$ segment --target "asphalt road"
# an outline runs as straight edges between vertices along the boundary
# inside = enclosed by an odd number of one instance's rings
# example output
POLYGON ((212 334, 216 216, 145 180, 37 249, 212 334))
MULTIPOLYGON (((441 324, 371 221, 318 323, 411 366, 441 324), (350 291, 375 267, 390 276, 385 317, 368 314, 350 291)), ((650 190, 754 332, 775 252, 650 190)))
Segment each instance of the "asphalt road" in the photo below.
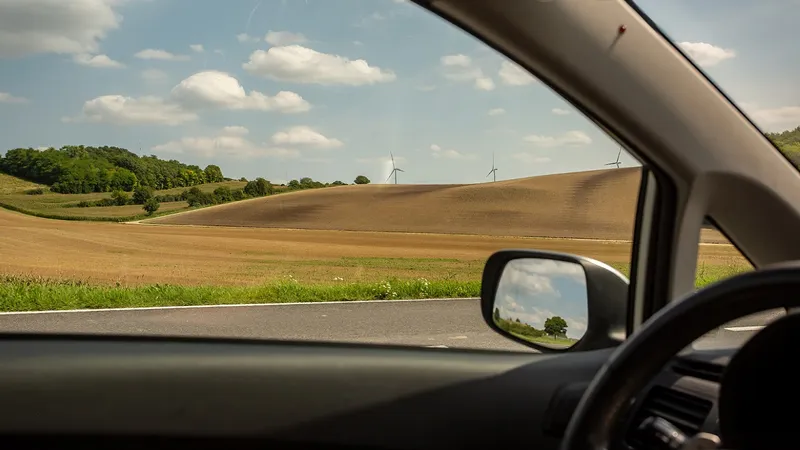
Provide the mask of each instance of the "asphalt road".
MULTIPOLYGON (((477 299, 454 299, 448 300, 351 302, 180 308, 167 308, 29 313, 0 313, 0 332, 48 332, 196 336, 352 342, 460 348, 533 351, 491 331, 482 319, 477 299)), ((701 347, 735 346, 743 342, 772 317, 774 313, 746 318, 710 334, 694 346, 701 347)))

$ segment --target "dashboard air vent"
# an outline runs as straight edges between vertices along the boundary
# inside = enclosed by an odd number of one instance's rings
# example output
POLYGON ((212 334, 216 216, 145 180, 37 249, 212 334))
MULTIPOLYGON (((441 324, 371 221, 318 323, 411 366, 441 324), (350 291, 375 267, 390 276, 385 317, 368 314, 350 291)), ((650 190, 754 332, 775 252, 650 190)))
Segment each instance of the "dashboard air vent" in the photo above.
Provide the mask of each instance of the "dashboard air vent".
POLYGON ((668 421, 689 436, 696 434, 701 428, 713 405, 711 401, 662 386, 654 386, 645 398, 635 415, 626 436, 627 443, 633 448, 642 449, 647 448, 644 437, 637 434, 637 429, 640 423, 649 417, 653 416, 660 417, 668 421))
POLYGON ((723 372, 725 367, 720 365, 708 362, 688 359, 678 359, 672 367, 673 371, 682 376, 688 376, 715 382, 717 383, 721 382, 723 372))

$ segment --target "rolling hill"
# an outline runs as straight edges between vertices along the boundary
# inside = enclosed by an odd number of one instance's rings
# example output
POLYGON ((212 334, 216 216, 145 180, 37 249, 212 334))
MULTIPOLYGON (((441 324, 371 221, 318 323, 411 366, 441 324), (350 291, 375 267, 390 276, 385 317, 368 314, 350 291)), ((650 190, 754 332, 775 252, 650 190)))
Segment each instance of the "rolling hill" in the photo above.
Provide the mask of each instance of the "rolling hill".
POLYGON ((631 239, 640 177, 638 167, 552 175, 498 182, 467 185, 354 185, 298 192, 237 202, 148 220, 145 222, 157 224, 282 228, 328 230, 443 233, 507 236, 540 236, 562 238, 631 239))

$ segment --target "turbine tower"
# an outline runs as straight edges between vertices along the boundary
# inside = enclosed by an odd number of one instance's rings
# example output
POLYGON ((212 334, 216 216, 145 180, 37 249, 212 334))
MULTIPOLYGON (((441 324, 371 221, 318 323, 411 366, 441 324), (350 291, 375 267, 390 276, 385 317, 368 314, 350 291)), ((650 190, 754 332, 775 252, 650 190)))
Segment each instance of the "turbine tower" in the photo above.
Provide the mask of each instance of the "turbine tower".
POLYGON ((618 168, 620 167, 621 163, 620 159, 622 148, 620 147, 617 158, 616 159, 614 162, 607 163, 604 165, 615 165, 617 169, 618 168))
POLYGON ((494 153, 493 151, 492 168, 486 177, 488 178, 489 174, 493 176, 493 182, 496 182, 496 171, 498 170, 495 166, 495 162, 494 153))
POLYGON ((390 155, 393 169, 392 170, 386 180, 387 181, 392 178, 393 175, 394 177, 394 184, 397 184, 397 172, 403 172, 405 171, 401 169, 397 167, 396 167, 392 152, 390 152, 390 155))

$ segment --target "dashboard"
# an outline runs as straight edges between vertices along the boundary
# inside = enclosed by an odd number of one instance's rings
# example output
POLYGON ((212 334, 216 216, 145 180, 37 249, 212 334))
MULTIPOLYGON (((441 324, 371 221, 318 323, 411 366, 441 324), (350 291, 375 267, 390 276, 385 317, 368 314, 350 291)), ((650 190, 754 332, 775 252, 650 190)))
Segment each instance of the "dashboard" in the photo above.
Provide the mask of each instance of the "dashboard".
MULTIPOLYGON (((179 338, 0 334, 0 401, 5 409, 0 422, 0 439, 10 448, 61 448, 72 444, 85 448, 261 448, 272 445, 282 448, 416 449, 475 448, 475 442, 491 443, 491 448, 510 448, 525 445, 539 449, 555 449, 585 388, 614 349, 608 349, 568 354, 547 354, 341 344, 179 338)), ((622 447, 649 450, 648 437, 635 432, 636 425, 650 415, 664 418, 687 433, 717 430, 716 406, 720 376, 733 350, 693 351, 677 356, 636 400, 629 416, 622 447)))
POLYGON ((623 425, 622 448, 633 450, 652 450, 665 448, 662 443, 655 440, 652 430, 641 431, 640 424, 649 418, 659 418, 664 419, 688 436, 692 436, 699 432, 706 432, 719 436, 718 402, 721 378, 726 366, 736 349, 724 349, 713 351, 687 351, 675 357, 672 361, 638 396, 623 425))

